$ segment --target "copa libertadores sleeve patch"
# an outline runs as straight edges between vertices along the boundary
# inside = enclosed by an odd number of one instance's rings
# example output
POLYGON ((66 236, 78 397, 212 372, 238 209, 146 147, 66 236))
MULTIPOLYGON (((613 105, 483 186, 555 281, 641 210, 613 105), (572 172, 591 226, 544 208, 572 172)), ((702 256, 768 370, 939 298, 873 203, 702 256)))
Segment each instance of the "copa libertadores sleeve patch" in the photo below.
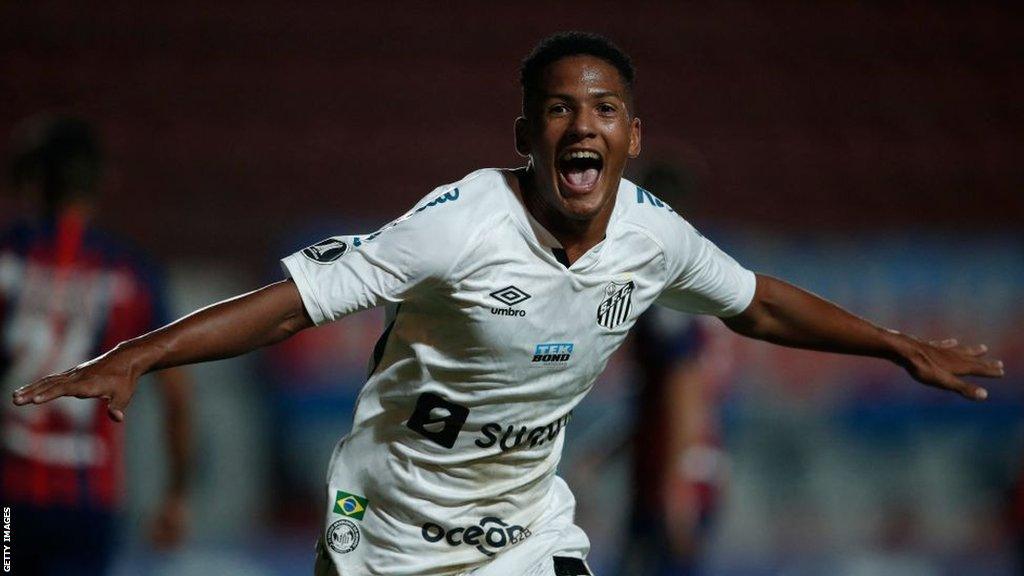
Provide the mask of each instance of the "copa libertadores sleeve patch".
POLYGON ((302 254, 307 258, 317 263, 326 264, 334 261, 344 255, 348 248, 347 243, 337 238, 329 237, 302 250, 302 254))

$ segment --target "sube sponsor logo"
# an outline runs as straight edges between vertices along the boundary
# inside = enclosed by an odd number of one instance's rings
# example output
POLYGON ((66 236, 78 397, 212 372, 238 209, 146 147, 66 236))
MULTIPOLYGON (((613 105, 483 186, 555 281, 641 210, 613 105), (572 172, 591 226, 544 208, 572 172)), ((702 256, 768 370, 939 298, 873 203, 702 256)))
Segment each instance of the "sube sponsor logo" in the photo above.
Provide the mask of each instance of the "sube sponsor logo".
POLYGON ((489 448, 497 444, 503 453, 524 445, 531 447, 540 446, 547 442, 554 440, 571 419, 572 415, 571 411, 565 415, 547 424, 531 428, 524 426, 504 425, 497 423, 487 423, 481 429, 481 437, 474 441, 475 445, 481 448, 489 448))
POLYGON ((518 525, 510 525, 498 517, 484 517, 479 524, 466 527, 456 527, 447 529, 436 523, 428 522, 422 525, 422 536, 427 542, 434 543, 443 541, 451 547, 457 547, 463 545, 472 546, 485 555, 492 556, 503 548, 516 544, 532 535, 529 529, 518 525))
POLYGON ((544 343, 536 345, 534 355, 532 359, 533 363, 567 362, 570 358, 574 347, 572 343, 544 343))

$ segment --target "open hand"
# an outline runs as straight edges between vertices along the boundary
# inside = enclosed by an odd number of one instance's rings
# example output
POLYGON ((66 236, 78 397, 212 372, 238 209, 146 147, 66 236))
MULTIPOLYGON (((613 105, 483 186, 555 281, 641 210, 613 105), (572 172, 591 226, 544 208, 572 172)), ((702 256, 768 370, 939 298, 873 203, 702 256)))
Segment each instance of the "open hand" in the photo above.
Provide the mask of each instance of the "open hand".
POLYGON ((135 391, 139 374, 132 368, 132 364, 117 348, 97 358, 86 362, 64 372, 48 376, 16 390, 13 395, 14 405, 40 404, 65 396, 80 398, 101 398, 107 401, 108 416, 115 421, 123 422, 125 418, 124 412, 135 391))
POLYGON ((960 345, 956 339, 923 342, 909 337, 912 344, 902 363, 911 376, 923 384, 956 392, 971 400, 985 400, 989 394, 986 389, 962 380, 961 376, 1001 377, 1005 374, 1002 361, 987 357, 988 349, 985 345, 960 345))

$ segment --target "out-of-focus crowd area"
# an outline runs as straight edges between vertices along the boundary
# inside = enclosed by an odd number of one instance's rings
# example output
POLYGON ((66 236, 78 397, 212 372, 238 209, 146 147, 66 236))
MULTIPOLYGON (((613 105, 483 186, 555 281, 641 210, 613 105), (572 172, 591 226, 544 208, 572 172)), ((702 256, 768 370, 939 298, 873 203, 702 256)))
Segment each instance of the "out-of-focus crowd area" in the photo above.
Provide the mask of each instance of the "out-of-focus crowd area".
MULTIPOLYGON (((175 315, 283 278, 276 260, 332 233, 370 232, 403 212, 431 189, 481 167, 519 165, 512 144, 512 122, 519 112, 518 63, 540 38, 559 29, 584 29, 606 34, 632 55, 637 68, 637 111, 643 122, 643 153, 627 173, 638 178, 653 164, 673 166, 681 181, 664 199, 745 266, 800 285, 879 323, 926 338, 983 342, 1006 363, 1007 377, 989 385, 990 400, 979 404, 922 387, 885 362, 796 351, 741 339, 709 320, 713 407, 728 458, 723 491, 701 564, 708 575, 999 575, 1024 573, 1024 270, 1024 21, 1021 9, 1005 3, 660 3, 521 2, 483 6, 476 3, 284 3, 256 2, 103 3, 50 1, 0 3, 0 134, 10 135, 21 120, 44 112, 88 118, 102 139, 106 169, 98 195, 98 224, 135 243, 164 266, 175 315)), ((193 368, 190 532, 180 549, 155 552, 145 540, 145 522, 164 488, 160 399, 144 385, 129 412, 126 450, 127 490, 114 575, 310 574, 329 451, 346 430, 384 315, 371 310, 255 354, 193 368)), ((561 472, 577 495, 577 520, 592 538, 591 564, 597 574, 615 574, 629 538, 630 432, 636 425, 639 344, 629 341, 569 424, 561 472)), ((31 204, 6 186, 0 194, 0 225, 31 213, 31 204)))

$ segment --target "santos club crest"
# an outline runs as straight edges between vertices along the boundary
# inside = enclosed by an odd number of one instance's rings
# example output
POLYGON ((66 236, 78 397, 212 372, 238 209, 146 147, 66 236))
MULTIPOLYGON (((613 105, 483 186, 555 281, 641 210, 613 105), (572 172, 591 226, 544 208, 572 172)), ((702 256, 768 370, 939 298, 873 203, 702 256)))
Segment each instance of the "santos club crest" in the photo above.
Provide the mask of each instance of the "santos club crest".
POLYGON ((627 319, 631 310, 631 297, 635 286, 632 280, 625 283, 612 282, 605 289, 606 298, 600 304, 597 311, 597 321, 599 325, 609 329, 615 328, 627 319))

